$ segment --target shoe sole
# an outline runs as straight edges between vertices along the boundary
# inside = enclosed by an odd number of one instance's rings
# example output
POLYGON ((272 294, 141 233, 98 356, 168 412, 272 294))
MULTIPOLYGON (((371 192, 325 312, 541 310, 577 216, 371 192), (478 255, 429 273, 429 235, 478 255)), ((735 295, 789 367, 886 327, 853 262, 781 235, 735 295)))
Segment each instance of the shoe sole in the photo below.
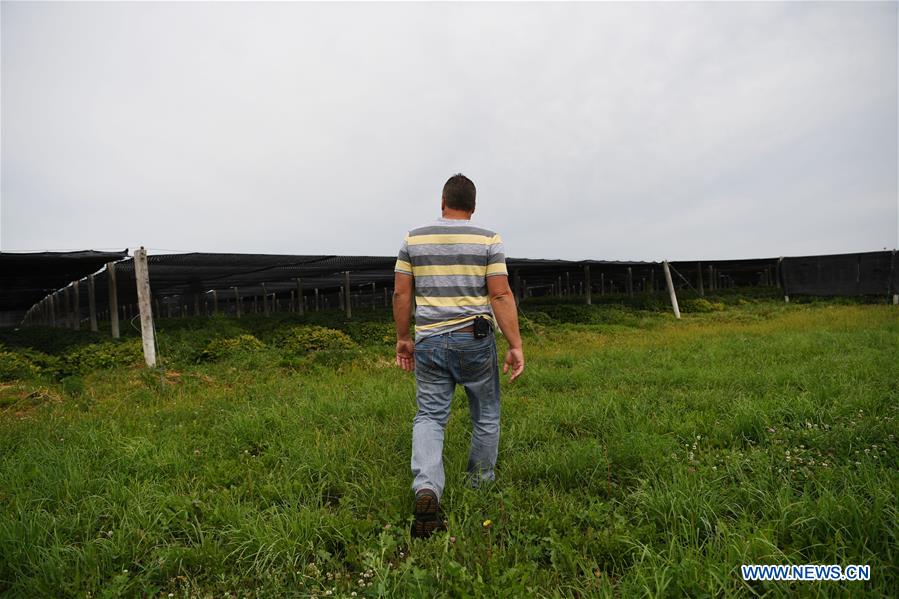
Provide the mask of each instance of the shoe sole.
POLYGON ((413 538, 428 538, 434 531, 442 528, 443 524, 438 501, 434 494, 427 492, 417 494, 413 510, 414 520, 412 524, 412 534, 413 538))

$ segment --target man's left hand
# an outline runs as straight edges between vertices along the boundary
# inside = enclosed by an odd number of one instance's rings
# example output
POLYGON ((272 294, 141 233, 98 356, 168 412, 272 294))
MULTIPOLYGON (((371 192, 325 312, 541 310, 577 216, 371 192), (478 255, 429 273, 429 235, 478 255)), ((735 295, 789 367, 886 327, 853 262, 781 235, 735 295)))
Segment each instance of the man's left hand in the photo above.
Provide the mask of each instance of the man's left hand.
POLYGON ((397 341, 396 348, 396 364, 406 372, 412 372, 414 369, 414 342, 410 339, 401 339, 397 341))

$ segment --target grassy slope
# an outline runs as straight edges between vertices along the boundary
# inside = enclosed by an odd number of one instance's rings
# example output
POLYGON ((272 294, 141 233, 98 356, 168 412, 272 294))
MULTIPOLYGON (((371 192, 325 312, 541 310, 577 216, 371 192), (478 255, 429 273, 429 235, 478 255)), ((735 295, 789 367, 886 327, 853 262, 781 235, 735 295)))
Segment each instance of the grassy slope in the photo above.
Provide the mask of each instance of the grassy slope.
MULTIPOLYGON (((467 455, 467 404, 458 390, 445 448, 449 531, 426 542, 408 543, 411 423, 414 412, 414 379, 391 366, 390 344, 367 347, 358 360, 333 370, 282 363, 271 349, 155 374, 132 368, 94 371, 68 396, 57 382, 28 381, 7 385, 6 394, 32 392, 40 405, 23 410, 21 402, 4 410, 0 427, 0 591, 40 596, 146 594, 206 596, 295 594, 374 595, 617 595, 708 596, 796 592, 837 595, 864 590, 886 596, 899 594, 899 475, 899 318, 893 306, 761 305, 688 316, 677 324, 667 315, 639 311, 627 324, 567 325, 527 335, 528 370, 516 385, 503 384, 503 424, 497 487, 473 493, 459 487, 467 455), (740 563, 872 564, 872 581, 865 583, 742 583, 740 563)), ((212 337, 217 331, 160 333, 161 352, 181 350, 192 335, 212 337)))

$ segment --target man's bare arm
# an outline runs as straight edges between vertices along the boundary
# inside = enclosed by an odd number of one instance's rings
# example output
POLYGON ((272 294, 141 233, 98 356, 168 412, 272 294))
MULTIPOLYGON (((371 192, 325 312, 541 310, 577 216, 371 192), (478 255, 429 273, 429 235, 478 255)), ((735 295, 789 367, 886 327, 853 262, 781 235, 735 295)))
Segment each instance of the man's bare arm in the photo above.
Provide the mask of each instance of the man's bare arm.
POLYGON ((509 381, 514 381, 522 372, 524 368, 524 358, 517 314, 517 308, 516 301, 508 282, 508 275, 494 275, 487 278, 488 293, 493 311, 499 326, 509 344, 509 350, 504 361, 503 372, 508 372, 511 366, 512 372, 509 381))
POLYGON ((414 369, 414 343, 411 338, 409 331, 411 319, 412 297, 414 290, 413 284, 414 280, 413 276, 396 271, 393 299, 393 316, 395 321, 397 337, 396 351, 397 353, 396 364, 409 373, 414 369))

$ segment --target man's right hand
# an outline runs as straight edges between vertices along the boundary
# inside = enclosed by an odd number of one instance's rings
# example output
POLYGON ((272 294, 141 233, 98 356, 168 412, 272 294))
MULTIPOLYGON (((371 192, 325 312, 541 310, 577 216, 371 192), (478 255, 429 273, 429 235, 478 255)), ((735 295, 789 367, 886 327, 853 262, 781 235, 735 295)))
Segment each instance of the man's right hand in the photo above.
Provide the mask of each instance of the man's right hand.
POLYGON ((510 348, 507 353, 503 366, 503 374, 508 373, 511 367, 510 383, 512 382, 523 372, 525 363, 523 351, 521 348, 510 348))
POLYGON ((396 346, 396 364, 406 372, 413 372, 415 364, 414 353, 414 342, 410 339, 398 339, 396 346))

